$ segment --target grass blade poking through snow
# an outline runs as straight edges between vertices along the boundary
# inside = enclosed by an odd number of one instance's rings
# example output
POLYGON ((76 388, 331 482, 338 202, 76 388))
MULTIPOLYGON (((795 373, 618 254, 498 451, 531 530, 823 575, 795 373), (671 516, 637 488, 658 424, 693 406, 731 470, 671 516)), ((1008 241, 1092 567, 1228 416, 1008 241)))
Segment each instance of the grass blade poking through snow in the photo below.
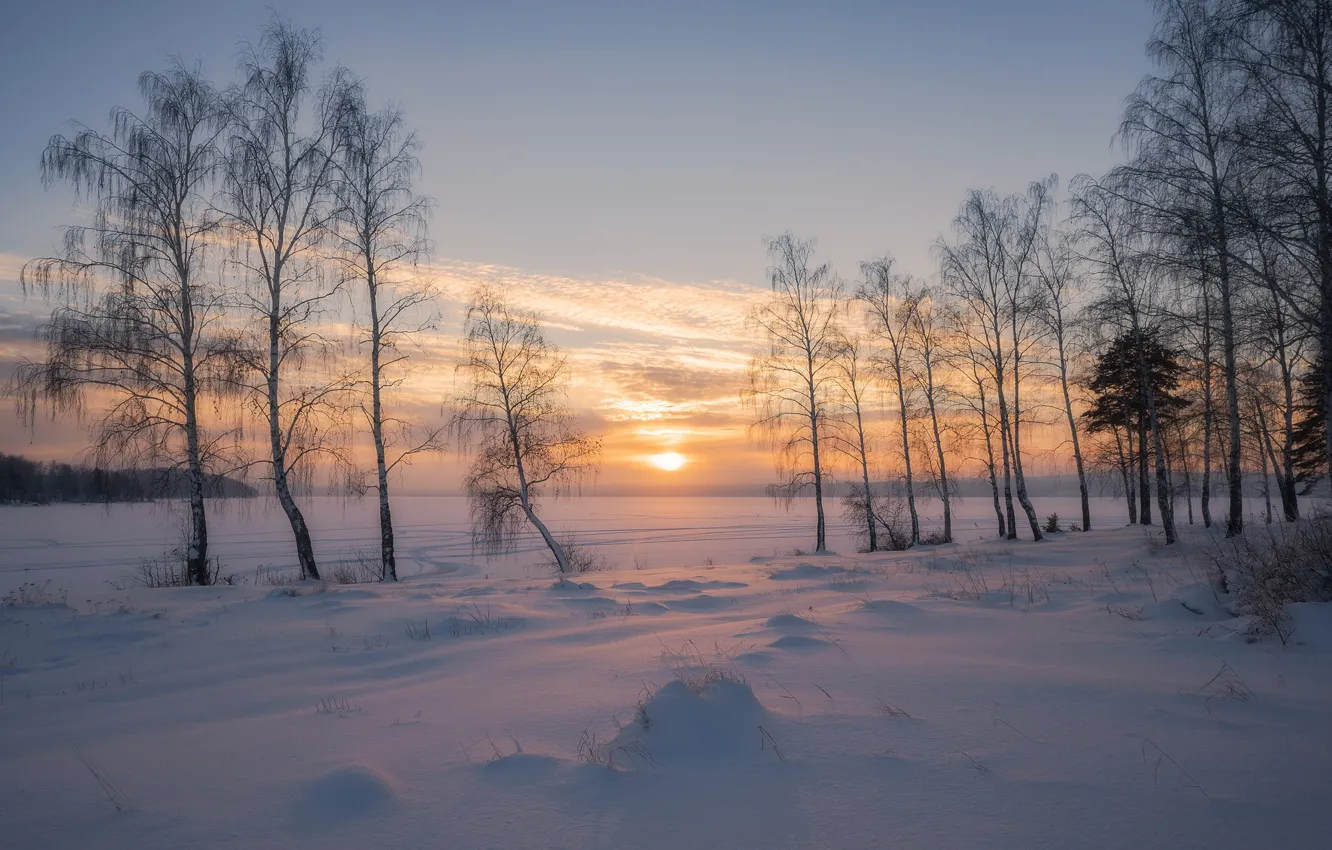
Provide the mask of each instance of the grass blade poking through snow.
POLYGON ((74 754, 93 776, 109 800, 118 812, 124 812, 131 811, 133 807, 127 795, 94 760, 83 752, 79 747, 74 747, 74 754))

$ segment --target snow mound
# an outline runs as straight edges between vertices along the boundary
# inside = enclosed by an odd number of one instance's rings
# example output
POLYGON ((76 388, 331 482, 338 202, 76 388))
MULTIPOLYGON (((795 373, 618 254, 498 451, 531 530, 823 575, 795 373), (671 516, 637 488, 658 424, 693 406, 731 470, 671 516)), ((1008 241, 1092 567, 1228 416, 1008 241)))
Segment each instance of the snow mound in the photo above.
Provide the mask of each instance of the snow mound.
POLYGON ((699 688, 683 681, 674 680, 659 689, 641 705, 634 722, 621 729, 612 746, 630 749, 640 746, 646 749, 658 764, 669 765, 692 761, 730 761, 761 756, 759 726, 765 721, 766 712, 747 683, 729 677, 712 680, 699 688))
POLYGON ((612 585, 612 589, 633 590, 645 593, 654 592, 696 592, 713 589, 732 589, 748 587, 745 583, 719 580, 701 581, 694 579, 673 579, 658 585, 646 585, 639 581, 620 582, 612 585))
POLYGON ((732 601, 722 598, 701 593, 697 595, 676 600, 671 603, 672 609, 680 611, 712 611, 729 605, 732 601))
POLYGON ((1196 583, 1177 588, 1160 601, 1148 603, 1143 606, 1142 614, 1144 619, 1163 620, 1206 621, 1213 622, 1229 620, 1234 617, 1219 603, 1213 590, 1207 583, 1196 583))
POLYGON ((855 606, 857 610, 869 611, 889 614, 914 615, 922 613, 921 609, 911 604, 899 601, 886 599, 866 599, 855 606))
POLYGON ((740 588, 746 587, 745 583, 718 580, 706 581, 700 581, 692 579, 679 579, 667 581, 660 585, 646 588, 650 590, 671 591, 699 591, 709 589, 740 588))
POLYGON ((305 783, 297 797, 296 814, 299 820, 311 823, 352 820, 380 813, 388 809, 398 797, 389 778, 375 769, 362 765, 348 765, 331 770, 305 783))
POLYGON ((780 637, 769 643, 768 646, 774 648, 799 650, 831 648, 832 644, 825 640, 805 635, 788 634, 780 637))
POLYGON ((650 601, 638 601, 629 606, 629 613, 634 614, 660 614, 668 612, 668 607, 658 602, 650 601))
POLYGON ((1332 649, 1332 604, 1324 603, 1307 602, 1290 604, 1285 608, 1290 618, 1289 624, 1292 630, 1290 640, 1297 645, 1303 645, 1320 650, 1332 649))
POLYGON ((781 613, 770 617, 765 622, 765 628, 777 630, 805 632, 817 629, 811 622, 797 615, 789 613, 781 613))
POLYGON ((768 577, 773 580, 825 579, 830 577, 848 572, 849 571, 839 566, 823 566, 806 563, 801 563, 791 567, 773 570, 768 577))
POLYGON ((554 591, 572 592, 587 591, 594 591, 599 590, 597 586, 590 582, 585 582, 565 581, 557 579, 549 588, 554 591))

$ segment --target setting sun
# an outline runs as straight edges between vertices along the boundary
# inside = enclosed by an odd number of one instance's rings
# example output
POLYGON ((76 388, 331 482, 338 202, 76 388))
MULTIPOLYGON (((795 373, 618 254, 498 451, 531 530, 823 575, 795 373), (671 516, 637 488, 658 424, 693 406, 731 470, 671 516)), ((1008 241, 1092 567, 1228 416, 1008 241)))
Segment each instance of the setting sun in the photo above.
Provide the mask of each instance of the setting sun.
POLYGON ((685 456, 676 452, 667 452, 650 456, 648 460, 651 464, 664 471, 676 471, 682 468, 688 460, 685 456))

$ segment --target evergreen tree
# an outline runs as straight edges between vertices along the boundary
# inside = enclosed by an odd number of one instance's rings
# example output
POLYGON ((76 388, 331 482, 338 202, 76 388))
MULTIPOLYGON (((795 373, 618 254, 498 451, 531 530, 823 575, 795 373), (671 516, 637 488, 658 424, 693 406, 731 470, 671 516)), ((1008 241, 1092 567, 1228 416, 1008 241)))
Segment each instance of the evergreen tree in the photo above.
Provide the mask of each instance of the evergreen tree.
POLYGON ((1298 420, 1293 430, 1293 444, 1292 449, 1297 480, 1303 487, 1302 493, 1308 493, 1329 470, 1329 459, 1327 453, 1325 437, 1326 407, 1325 409, 1324 370, 1320 355, 1300 380, 1296 411, 1298 420))
POLYGON ((1183 371, 1176 353, 1163 345, 1155 328, 1139 332, 1127 331, 1116 337, 1097 360, 1093 377, 1089 385, 1093 401, 1082 417, 1089 432, 1094 433, 1123 428, 1131 444, 1136 433, 1138 446, 1135 453, 1138 469, 1142 525, 1151 524, 1148 476, 1150 417, 1148 393, 1154 398, 1159 426, 1165 430, 1189 404, 1189 400, 1176 393, 1183 371), (1140 354, 1146 365, 1147 387, 1141 379, 1140 354))

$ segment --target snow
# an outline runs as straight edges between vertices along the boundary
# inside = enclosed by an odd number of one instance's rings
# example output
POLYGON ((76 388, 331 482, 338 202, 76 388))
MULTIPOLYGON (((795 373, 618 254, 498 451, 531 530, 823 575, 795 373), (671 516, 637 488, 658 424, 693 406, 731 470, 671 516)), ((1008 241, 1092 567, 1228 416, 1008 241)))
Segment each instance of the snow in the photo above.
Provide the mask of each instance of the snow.
MULTIPOLYGON (((977 530, 953 546, 859 556, 835 533, 839 556, 782 555, 807 542, 808 528, 742 504, 667 505, 654 523, 641 504, 565 521, 599 533, 614 569, 555 584, 532 552, 499 562, 474 561, 427 501, 402 509, 409 578, 397 585, 114 589, 104 582, 162 546, 163 512, 140 508, 28 509, 0 514, 0 594, 26 580, 71 588, 65 604, 0 607, 0 846, 9 847, 173 848, 177 847, 758 848, 1325 847, 1332 824, 1332 613, 1327 605, 1293 605, 1293 644, 1249 643, 1202 577, 1197 558, 1212 543, 1195 527, 1176 550, 1160 547, 1140 529, 1112 527, 1116 503, 1098 503, 1099 530, 1032 543, 985 539, 987 502, 974 498, 957 524, 977 530)), ((265 517, 236 515, 216 536, 220 553, 244 572, 280 553, 265 517)), ((354 513, 315 515, 339 547, 372 537, 354 513)))

